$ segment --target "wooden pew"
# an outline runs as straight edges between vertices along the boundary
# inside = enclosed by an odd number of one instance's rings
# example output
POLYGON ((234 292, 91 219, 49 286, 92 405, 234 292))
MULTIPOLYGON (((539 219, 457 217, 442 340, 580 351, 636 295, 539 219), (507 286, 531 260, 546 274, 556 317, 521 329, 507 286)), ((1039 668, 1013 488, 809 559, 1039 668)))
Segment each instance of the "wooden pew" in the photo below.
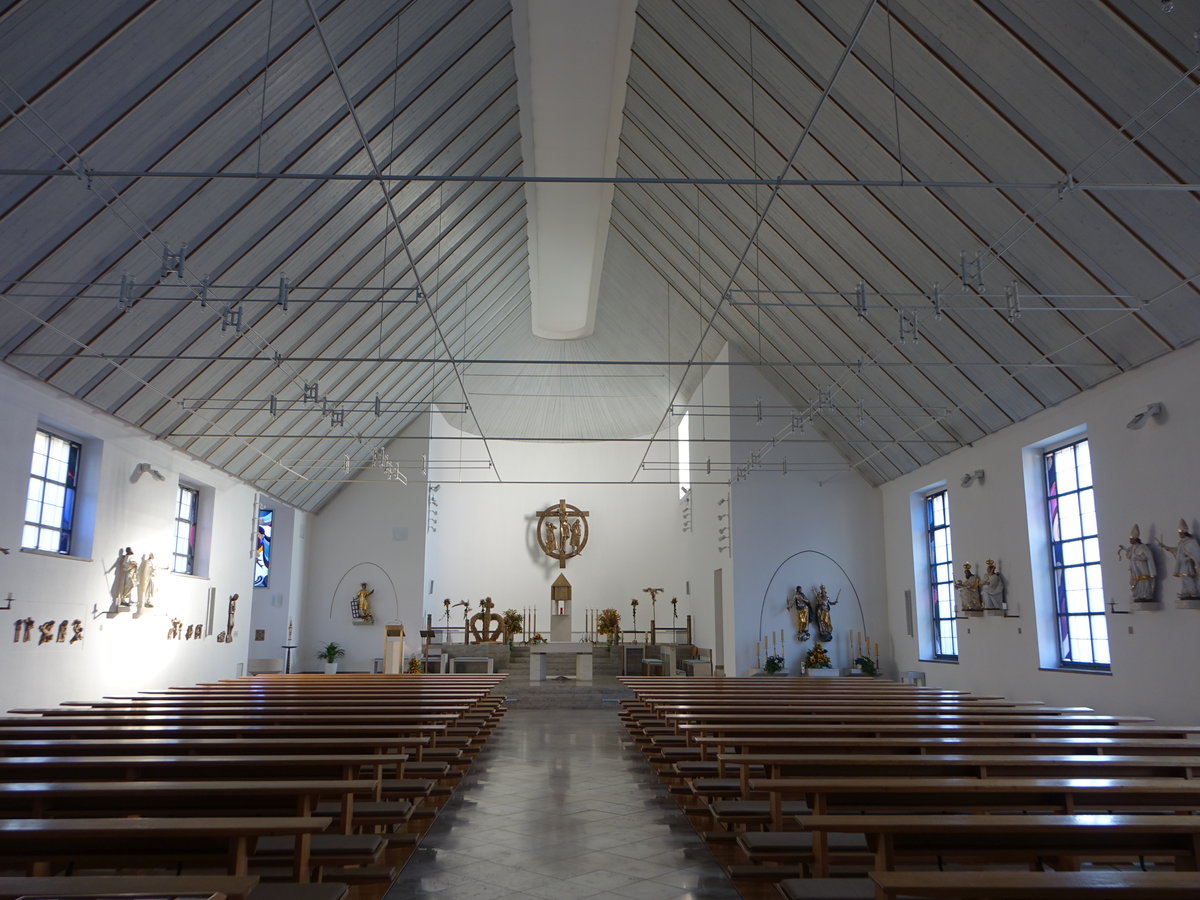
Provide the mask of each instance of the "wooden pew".
POLYGON ((1066 813, 1082 810, 1200 810, 1200 780, 1183 778, 961 777, 884 776, 836 777, 815 776, 806 778, 751 779, 750 789, 769 793, 772 830, 782 830, 782 802, 786 799, 805 799, 815 814, 858 811, 935 811, 950 810, 970 812, 1039 810, 1066 813))
POLYGON ((743 798, 750 794, 749 772, 752 767, 763 768, 768 779, 849 775, 857 776, 918 775, 973 777, 1006 776, 1139 777, 1193 778, 1200 773, 1200 741, 1194 755, 1158 756, 1123 755, 1043 754, 1024 756, 1013 754, 942 754, 938 755, 894 754, 821 755, 813 754, 719 754, 719 761, 738 770, 743 798))
MULTIPOLYGON (((489 678, 477 689, 462 690, 467 681, 456 677, 454 690, 380 691, 376 685, 346 688, 346 682, 292 682, 283 687, 226 693, 224 688, 203 696, 167 696, 147 704, 144 700, 82 701, 49 710, 22 711, 28 718, 0 720, 0 745, 11 751, 36 746, 41 760, 69 756, 81 760, 105 760, 102 769, 121 767, 121 782, 106 786, 72 774, 70 785, 7 785, 0 793, 0 806, 9 805, 9 812, 23 813, 31 797, 36 811, 48 808, 76 814, 93 811, 155 813, 165 803, 172 814, 213 806, 276 812, 258 800, 289 790, 285 774, 304 772, 303 783, 312 790, 297 811, 309 811, 322 795, 340 797, 337 817, 349 832, 357 814, 382 815, 353 800, 357 792, 377 797, 384 766, 394 767, 387 790, 418 793, 415 784, 397 788, 410 749, 421 756, 434 737, 460 757, 454 745, 475 747, 504 709, 503 698, 488 693, 502 678, 489 678), (142 778, 146 766, 161 772, 170 765, 180 771, 200 772, 204 782, 194 794, 178 778, 172 782, 140 782, 136 794, 129 791, 127 778, 142 778), (263 769, 252 789, 220 783, 221 773, 240 766, 243 773, 263 769), (314 761, 336 767, 337 781, 315 778, 314 761), (145 759, 149 748, 173 750, 174 762, 145 759), (377 773, 375 780, 352 779, 364 764, 377 773), (132 751, 141 759, 132 765, 128 756, 119 762, 113 754, 132 751), (288 760, 273 766, 268 750, 288 760), (454 729, 452 741, 443 737, 454 729)), ((298 840, 263 838, 257 843, 286 859, 311 839, 306 835, 298 840)), ((0 769, 12 773, 20 763, 3 759, 0 769)), ((157 834, 164 839, 177 824, 157 834)), ((15 847, 11 834, 2 846, 15 847)), ((5 823, 10 832, 18 818, 5 823)), ((297 873, 308 866, 296 861, 297 873)), ((222 819, 237 823, 243 816, 222 819)), ((328 823, 332 816, 315 817, 328 823)))
POLYGON ((723 752, 746 754, 750 753, 881 754, 937 754, 950 753, 1027 754, 1041 751, 1074 754, 1095 754, 1176 755, 1200 752, 1200 741, 1182 743, 1176 738, 1148 738, 1128 737, 1119 732, 1110 737, 1058 737, 958 736, 952 732, 935 735, 908 734, 869 738, 829 735, 807 736, 760 736, 756 735, 700 736, 694 739, 703 756, 714 760, 723 752))
MULTIPOLYGON (((898 900, 902 897, 919 897, 931 900, 1193 900, 1200 895, 1200 872, 1087 870, 1075 872, 1034 872, 1012 871, 878 872, 870 874, 871 881, 878 887, 877 900, 898 900)), ((792 898, 786 883, 780 888, 785 898, 792 898)))
MULTIPOLYGON (((257 839, 268 836, 316 834, 326 830, 332 821, 326 817, 250 817, 106 818, 62 819, 0 819, 0 865, 10 869, 25 868, 27 875, 47 875, 68 865, 140 868, 174 866, 182 862, 203 866, 223 865, 228 875, 247 876, 249 859, 257 839)), ((298 868, 299 859, 293 858, 293 866, 298 868)))
MULTIPOLYGON (((1145 857, 1170 856, 1177 869, 1194 870, 1200 849, 1200 815, 892 815, 812 815, 797 818, 802 829, 824 836, 836 834, 865 834, 875 857, 875 872, 889 871, 904 862, 931 858, 969 860, 974 868, 1016 862, 1034 865, 1040 860, 1054 860, 1056 869, 1078 870, 1080 860, 1129 863, 1145 857)), ((814 839, 816 878, 828 876, 829 862, 814 839)))
POLYGON ((80 898, 103 897, 138 898, 188 897, 203 898, 218 896, 233 900, 249 900, 260 879, 255 876, 220 876, 216 875, 158 876, 98 876, 78 877, 56 876, 32 877, 0 877, 0 900, 17 900, 21 898, 80 898))

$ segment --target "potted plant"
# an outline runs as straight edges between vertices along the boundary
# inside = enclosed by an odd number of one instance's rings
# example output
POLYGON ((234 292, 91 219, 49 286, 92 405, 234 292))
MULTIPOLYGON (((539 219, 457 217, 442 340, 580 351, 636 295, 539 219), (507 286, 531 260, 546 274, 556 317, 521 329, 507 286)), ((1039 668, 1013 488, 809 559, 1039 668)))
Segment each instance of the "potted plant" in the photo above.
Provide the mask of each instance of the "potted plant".
POLYGON ((335 642, 330 642, 318 652, 317 657, 325 662, 324 668, 325 674, 335 674, 337 670, 337 661, 341 658, 345 656, 345 649, 335 642))
POLYGON ((764 664, 764 671, 768 674, 772 675, 784 673, 785 661, 783 655, 770 655, 766 657, 764 664))
POLYGON ((854 661, 855 665, 859 668, 863 675, 868 676, 875 676, 878 670, 876 662, 869 656, 864 655, 857 657, 854 661))

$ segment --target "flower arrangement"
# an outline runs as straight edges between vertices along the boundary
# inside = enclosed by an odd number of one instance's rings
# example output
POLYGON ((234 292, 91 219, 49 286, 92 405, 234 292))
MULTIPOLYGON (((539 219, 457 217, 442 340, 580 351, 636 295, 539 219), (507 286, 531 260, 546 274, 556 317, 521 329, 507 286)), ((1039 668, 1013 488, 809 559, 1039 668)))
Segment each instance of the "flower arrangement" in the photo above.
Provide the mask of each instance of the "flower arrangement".
POLYGON ((876 662, 870 656, 859 656, 854 661, 855 665, 861 670, 864 675, 869 676, 875 676, 878 670, 876 662))
POLYGON ((769 674, 775 674, 784 670, 785 663, 784 657, 779 655, 768 655, 764 663, 764 670, 769 674))
POLYGON ((420 674, 422 670, 421 658, 415 655, 410 658, 407 667, 407 674, 420 674))
POLYGON ((501 625, 504 635, 505 640, 511 642, 515 634, 523 631, 524 620, 524 616, 513 609, 506 609, 501 618, 501 625))
POLYGON ((825 669, 832 668, 831 659, 821 642, 815 642, 812 648, 805 654, 805 664, 808 669, 825 669))
POLYGON ((620 615, 614 608, 608 608, 601 611, 596 617, 596 632, 607 637, 607 642, 611 645, 617 636, 620 622, 620 615))
POLYGON ((539 631, 531 637, 529 642, 532 644, 541 644, 547 642, 543 635, 539 631))

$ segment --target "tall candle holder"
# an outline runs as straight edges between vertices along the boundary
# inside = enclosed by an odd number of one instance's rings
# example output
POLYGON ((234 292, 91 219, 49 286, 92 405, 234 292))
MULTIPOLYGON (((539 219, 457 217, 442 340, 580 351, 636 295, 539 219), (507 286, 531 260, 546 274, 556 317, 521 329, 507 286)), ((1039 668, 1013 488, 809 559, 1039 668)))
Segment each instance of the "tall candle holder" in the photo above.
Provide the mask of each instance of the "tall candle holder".
POLYGON ((637 598, 631 598, 632 620, 634 639, 638 641, 638 632, 636 619, 637 613, 638 602, 637 598))

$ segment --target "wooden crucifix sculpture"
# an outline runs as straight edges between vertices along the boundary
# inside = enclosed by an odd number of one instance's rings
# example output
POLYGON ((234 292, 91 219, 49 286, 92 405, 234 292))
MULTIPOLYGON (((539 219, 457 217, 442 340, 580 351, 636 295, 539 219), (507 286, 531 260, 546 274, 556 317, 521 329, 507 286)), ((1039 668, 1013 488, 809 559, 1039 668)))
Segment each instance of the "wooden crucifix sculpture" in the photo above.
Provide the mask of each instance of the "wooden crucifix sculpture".
POLYGON ((566 560, 580 554, 587 543, 589 535, 588 518, 589 512, 567 503, 563 498, 558 503, 536 513, 538 518, 535 530, 535 537, 540 548, 549 557, 558 560, 560 569, 566 567, 566 560))

